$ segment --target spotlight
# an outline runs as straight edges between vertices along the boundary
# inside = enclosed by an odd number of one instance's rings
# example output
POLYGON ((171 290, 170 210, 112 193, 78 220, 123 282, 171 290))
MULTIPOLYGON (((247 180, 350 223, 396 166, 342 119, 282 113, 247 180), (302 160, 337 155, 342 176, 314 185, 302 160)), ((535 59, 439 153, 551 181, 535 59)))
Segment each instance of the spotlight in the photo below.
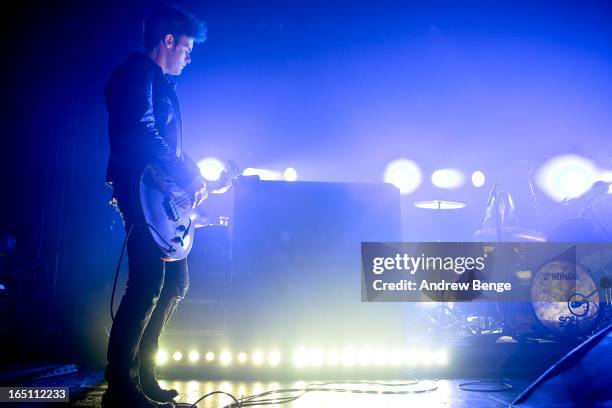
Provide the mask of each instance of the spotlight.
POLYGON ((210 181, 214 181, 218 180, 221 174, 225 169, 225 164, 220 160, 214 157, 208 157, 199 161, 197 164, 200 169, 201 174, 205 179, 210 181))
POLYGON ((383 178, 385 182, 393 184, 400 190, 400 194, 405 195, 412 193, 419 187, 422 181, 422 174, 418 165, 413 161, 406 159, 398 159, 389 163, 385 169, 383 178))
POLYGON ((422 349, 419 353, 419 362, 423 365, 428 366, 432 364, 432 355, 431 351, 426 349, 422 349))
POLYGON ((329 366, 337 366, 340 361, 340 356, 338 352, 336 351, 331 351, 327 353, 326 360, 326 364, 329 366))
POLYGON ((347 347, 343 352, 341 357, 341 361, 344 366, 350 367, 355 365, 356 361, 356 355, 354 349, 351 347, 347 347))
POLYGON ((211 362, 214 361, 215 357, 215 354, 212 352, 207 352, 205 355, 205 359, 207 362, 211 362))
POLYGON ((370 348, 367 347, 363 347, 365 348, 360 349, 357 355, 357 360, 358 364, 362 366, 366 366, 370 364, 371 360, 371 352, 370 348))
POLYGON ((484 184, 486 179, 484 174, 482 171, 478 170, 478 171, 473 172, 471 176, 471 179, 473 186, 478 187, 482 187, 484 184))
POLYGON ((176 351, 173 355, 172 357, 174 361, 181 361, 183 357, 182 353, 180 351, 176 351))
POLYGON ((243 352, 240 352, 237 357, 239 363, 244 364, 247 360, 247 354, 243 352))
POLYGON ((257 175, 262 180, 279 180, 283 179, 283 175, 277 171, 267 169, 255 168, 247 168, 241 173, 245 176, 250 176, 257 175))
POLYGON ((536 174, 536 181, 540 188, 554 200, 560 201, 568 197, 575 197, 587 191, 598 178, 599 171, 592 161, 580 156, 568 154, 554 157, 546 162, 536 174))
POLYGON ((258 350, 254 352, 253 351, 252 358, 253 364, 257 366, 262 365, 264 361, 264 353, 258 350))
POLYGON ((298 175, 296 169, 292 167, 289 167, 285 169, 284 173, 284 177, 285 181, 292 182, 297 180, 298 175))
POLYGON ((274 350, 268 353, 268 363, 272 366, 276 366, 280 363, 281 355, 280 357, 280 352, 276 350, 274 350))
POLYGON ((194 363, 198 361, 200 357, 199 352, 194 350, 189 352, 188 357, 189 361, 194 362, 194 363))
POLYGON ((295 366, 299 368, 301 368, 307 365, 308 361, 308 355, 305 349, 304 348, 300 348, 294 352, 293 357, 293 361, 295 366))
POLYGON ((415 365, 418 361, 418 354, 416 350, 411 348, 412 349, 407 349, 404 353, 404 364, 408 366, 410 366, 415 365))
POLYGON ((316 367, 320 367, 323 363, 324 359, 324 353, 319 349, 314 349, 310 351, 309 356, 309 362, 312 366, 316 367))
POLYGON ((373 361, 376 366, 384 366, 387 360, 386 353, 384 349, 379 347, 373 355, 372 361, 373 359, 373 361))
POLYGON ((446 366, 448 363, 448 356, 446 350, 441 349, 435 352, 432 357, 434 363, 440 366, 446 366))
POLYGON ((437 187, 445 189, 455 189, 460 187, 464 184, 465 180, 464 174, 460 171, 456 169, 449 168, 435 170, 431 177, 432 184, 437 187))
POLYGON ((156 361, 157 365, 163 365, 167 363, 168 361, 168 356, 167 352, 163 350, 159 350, 156 355, 156 361))
POLYGON ((222 351, 219 358, 221 364, 226 366, 232 363, 232 356, 230 352, 228 351, 222 351))
POLYGON ((391 352, 387 354, 387 360, 388 364, 393 366, 397 366, 401 365, 402 359, 402 353, 400 349, 396 348, 391 351, 391 352))

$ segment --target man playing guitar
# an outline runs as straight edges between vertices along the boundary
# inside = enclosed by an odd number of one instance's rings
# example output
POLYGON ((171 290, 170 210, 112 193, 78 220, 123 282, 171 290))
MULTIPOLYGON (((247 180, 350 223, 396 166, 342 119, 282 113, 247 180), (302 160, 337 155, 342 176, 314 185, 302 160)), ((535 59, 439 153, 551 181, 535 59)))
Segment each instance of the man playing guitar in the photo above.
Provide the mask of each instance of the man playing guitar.
POLYGON ((145 53, 133 53, 114 70, 105 89, 105 96, 109 119, 110 156, 106 181, 113 187, 113 202, 118 206, 125 223, 129 264, 128 283, 112 326, 107 353, 108 364, 104 373, 109 385, 102 399, 102 407, 171 408, 173 399, 179 394, 174 390, 161 389, 155 377, 154 367, 159 337, 180 300, 185 296, 189 282, 186 258, 172 262, 164 261, 152 239, 139 207, 137 188, 143 171, 150 163, 162 169, 190 196, 193 207, 206 197, 206 185, 197 166, 182 150, 182 129, 181 114, 174 82, 169 76, 178 76, 190 61, 193 44, 205 41, 205 25, 177 7, 163 7, 150 15, 144 26, 145 53))

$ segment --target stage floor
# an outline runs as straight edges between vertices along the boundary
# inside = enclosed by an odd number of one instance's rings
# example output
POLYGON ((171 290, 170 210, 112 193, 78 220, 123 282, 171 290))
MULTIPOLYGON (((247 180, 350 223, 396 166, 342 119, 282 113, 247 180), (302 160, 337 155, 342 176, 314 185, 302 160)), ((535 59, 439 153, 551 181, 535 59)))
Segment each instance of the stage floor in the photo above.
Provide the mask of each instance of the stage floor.
MULTIPOLYGON (((303 389, 308 386, 312 390, 305 393, 295 400, 281 404, 266 405, 272 407, 302 408, 347 407, 399 407, 452 407, 507 408, 512 400, 526 388, 530 381, 523 379, 505 381, 513 387, 505 391, 495 392, 486 392, 466 391, 458 388, 459 384, 474 381, 473 379, 440 379, 436 381, 422 379, 407 386, 406 380, 384 381, 385 385, 366 384, 362 381, 355 383, 342 382, 324 385, 308 385, 315 383, 298 381, 286 382, 192 381, 164 381, 163 386, 176 388, 181 393, 176 401, 184 403, 194 403, 202 396, 212 391, 219 390, 231 393, 238 398, 274 391, 276 393, 265 395, 260 398, 278 398, 300 395, 297 391, 289 394, 277 393, 283 389, 303 389), (329 391, 314 391, 315 387, 325 388, 329 391), (345 392, 350 389, 354 392, 345 392)), ((106 385, 98 385, 69 406, 83 408, 98 407, 106 385)), ((198 408, 223 407, 232 402, 228 396, 214 395, 197 404, 198 408)), ((499 388, 499 384, 489 384, 493 388, 499 388)))

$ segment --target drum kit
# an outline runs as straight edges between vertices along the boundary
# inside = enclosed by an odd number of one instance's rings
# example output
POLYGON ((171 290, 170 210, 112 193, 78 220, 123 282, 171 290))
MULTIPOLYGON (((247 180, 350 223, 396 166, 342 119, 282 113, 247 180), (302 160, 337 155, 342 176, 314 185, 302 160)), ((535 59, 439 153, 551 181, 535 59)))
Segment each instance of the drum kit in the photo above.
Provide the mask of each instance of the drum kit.
MULTIPOLYGON (((549 236, 538 230, 519 226, 515 216, 515 206, 510 194, 494 186, 489 196, 482 228, 473 233, 472 238, 475 242, 505 243, 554 242, 584 242, 585 249, 572 261, 558 259, 543 263, 528 263, 520 252, 506 263, 513 289, 523 292, 525 301, 504 301, 501 296, 497 302, 440 303, 434 308, 429 307, 424 316, 439 328, 460 330, 471 335, 511 336, 517 340, 526 339, 548 339, 563 341, 573 341, 592 334, 612 324, 612 245, 602 245, 595 242, 612 242, 612 194, 607 194, 608 182, 604 190, 596 184, 600 193, 593 196, 593 190, 583 194, 589 198, 575 201, 582 204, 578 216, 564 220, 549 236), (575 233, 574 225, 589 226, 587 235, 575 233), (558 234, 562 230, 566 235, 558 234)), ((414 207, 436 211, 453 211, 466 207, 465 203, 452 201, 433 200, 415 202, 414 207)))

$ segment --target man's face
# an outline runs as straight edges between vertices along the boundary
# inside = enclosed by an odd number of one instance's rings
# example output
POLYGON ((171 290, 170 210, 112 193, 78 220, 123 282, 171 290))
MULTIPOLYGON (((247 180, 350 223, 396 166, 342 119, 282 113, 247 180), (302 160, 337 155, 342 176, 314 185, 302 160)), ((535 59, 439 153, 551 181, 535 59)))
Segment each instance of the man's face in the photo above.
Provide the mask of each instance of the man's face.
POLYGON ((184 67, 191 62, 190 54, 193 48, 194 38, 183 35, 173 40, 171 47, 167 49, 166 66, 166 72, 172 75, 180 75, 184 67))

